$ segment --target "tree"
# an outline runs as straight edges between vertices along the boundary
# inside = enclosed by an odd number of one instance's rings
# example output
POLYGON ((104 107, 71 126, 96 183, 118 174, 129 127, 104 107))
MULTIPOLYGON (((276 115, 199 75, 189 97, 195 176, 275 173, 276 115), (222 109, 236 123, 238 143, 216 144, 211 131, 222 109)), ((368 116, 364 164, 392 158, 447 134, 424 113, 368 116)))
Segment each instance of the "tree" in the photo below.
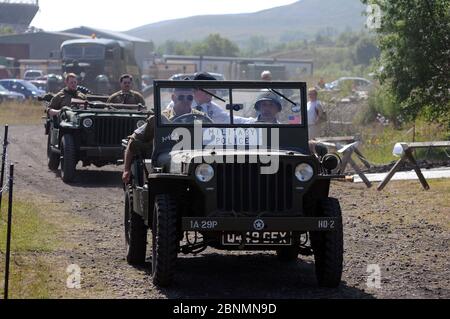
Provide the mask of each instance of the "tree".
POLYGON ((204 41, 200 42, 194 44, 192 48, 192 54, 196 55, 219 56, 227 56, 234 57, 239 55, 239 47, 228 39, 221 37, 220 34, 210 34, 204 41))
POLYGON ((13 34, 15 33, 12 27, 6 26, 0 26, 0 35, 8 35, 13 34))
MULTIPOLYGON (((450 10, 448 0, 398 0, 394 1, 380 0, 375 0, 369 2, 380 6, 382 13, 381 27, 377 31, 381 57, 380 61, 381 71, 379 76, 382 83, 386 85, 394 96, 405 117, 413 120, 420 115, 424 115, 430 122, 436 120, 446 123, 450 126, 450 10)), ((369 0, 361 0, 367 4, 369 0)))
POLYGON ((355 63, 357 64, 361 64, 366 66, 370 65, 372 59, 377 58, 380 56, 380 50, 375 42, 373 38, 367 37, 363 37, 358 40, 358 41, 355 46, 355 63))

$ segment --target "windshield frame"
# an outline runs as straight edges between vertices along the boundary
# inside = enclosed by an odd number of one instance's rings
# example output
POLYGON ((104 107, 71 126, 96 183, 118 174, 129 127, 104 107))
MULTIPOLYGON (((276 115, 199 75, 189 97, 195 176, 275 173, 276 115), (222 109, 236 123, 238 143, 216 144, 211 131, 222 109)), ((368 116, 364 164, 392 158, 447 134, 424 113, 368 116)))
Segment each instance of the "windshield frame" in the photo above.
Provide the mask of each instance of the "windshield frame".
POLYGON ((74 60, 72 59, 81 60, 104 60, 106 55, 106 46, 102 44, 98 43, 79 43, 73 44, 74 43, 63 46, 61 54, 62 54, 62 59, 65 60, 74 60), (94 57, 90 56, 86 56, 86 49, 92 47, 101 48, 102 50, 103 55, 101 56, 94 57), (81 56, 71 56, 73 55, 67 56, 65 53, 67 49, 70 49, 73 48, 81 49, 81 56))
MULTIPOLYGON (((161 95, 160 97, 161 90, 176 88, 191 88, 203 89, 203 91, 208 91, 208 89, 224 90, 228 90, 228 100, 229 104, 234 104, 233 100, 232 91, 241 89, 258 90, 274 90, 289 89, 298 90, 301 95, 301 116, 303 120, 301 124, 267 124, 262 123, 244 124, 229 123, 225 124, 214 123, 210 124, 204 123, 202 127, 209 128, 269 128, 267 127, 284 129, 295 128, 307 129, 308 125, 307 120, 307 84, 303 82, 281 82, 231 81, 161 81, 157 80, 154 84, 154 108, 156 119, 156 126, 163 128, 175 128, 179 127, 188 128, 193 128, 195 124, 168 124, 162 122, 161 95)), ((229 110, 232 120, 234 117, 234 110, 229 110)))

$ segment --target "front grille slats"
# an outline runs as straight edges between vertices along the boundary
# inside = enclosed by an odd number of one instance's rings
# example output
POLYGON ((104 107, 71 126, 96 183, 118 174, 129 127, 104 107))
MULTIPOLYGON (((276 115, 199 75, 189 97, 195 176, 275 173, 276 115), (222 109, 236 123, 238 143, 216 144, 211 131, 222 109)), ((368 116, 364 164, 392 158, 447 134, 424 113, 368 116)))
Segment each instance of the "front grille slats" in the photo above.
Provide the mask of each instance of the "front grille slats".
POLYGON ((247 163, 243 164, 217 164, 217 202, 219 211, 229 211, 253 213, 268 212, 281 212, 292 209, 293 205, 293 176, 292 165, 286 165, 281 162, 278 172, 272 175, 265 175, 261 174, 261 164, 254 164, 247 163))
POLYGON ((132 118, 95 118, 94 122, 95 128, 95 144, 101 146, 109 146, 120 145, 122 140, 133 133, 136 124, 136 120, 132 118))

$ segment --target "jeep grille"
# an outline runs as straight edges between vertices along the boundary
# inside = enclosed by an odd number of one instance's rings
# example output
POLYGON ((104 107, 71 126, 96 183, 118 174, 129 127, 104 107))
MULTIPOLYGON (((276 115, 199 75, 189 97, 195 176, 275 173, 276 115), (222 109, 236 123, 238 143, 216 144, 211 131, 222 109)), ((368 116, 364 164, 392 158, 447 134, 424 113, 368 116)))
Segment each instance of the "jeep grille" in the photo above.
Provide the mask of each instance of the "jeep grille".
POLYGON ((261 164, 217 164, 217 195, 218 209, 222 211, 251 212, 281 212, 293 209, 293 178, 294 170, 292 165, 280 163, 278 173, 271 175, 265 175, 261 174, 261 164))
POLYGON ((130 118, 95 118, 95 124, 97 144, 100 145, 106 146, 121 145, 121 141, 126 138, 133 133, 136 128, 136 119, 130 118))

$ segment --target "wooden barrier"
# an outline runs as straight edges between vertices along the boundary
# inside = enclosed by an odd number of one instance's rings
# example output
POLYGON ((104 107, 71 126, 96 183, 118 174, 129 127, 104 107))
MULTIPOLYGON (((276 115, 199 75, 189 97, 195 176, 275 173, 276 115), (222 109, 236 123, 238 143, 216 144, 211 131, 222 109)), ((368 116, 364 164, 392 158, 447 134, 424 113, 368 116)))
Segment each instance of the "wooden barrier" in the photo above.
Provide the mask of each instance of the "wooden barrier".
MULTIPOLYGON (((418 177, 420 182, 425 190, 429 190, 430 187, 422 173, 420 168, 417 163, 414 157, 414 150, 419 149, 444 148, 450 147, 450 141, 438 141, 436 142, 407 143, 400 143, 396 145, 396 148, 400 146, 402 150, 402 154, 397 154, 401 157, 378 187, 378 191, 382 191, 390 181, 397 172, 403 163, 408 161, 412 164, 415 171, 418 177)), ((395 153, 395 147, 394 150, 395 153)))
POLYGON ((355 162, 352 157, 355 154, 367 168, 371 167, 370 163, 366 159, 358 148, 361 144, 358 137, 352 136, 343 136, 341 137, 326 137, 318 138, 317 141, 318 141, 326 146, 335 148, 342 157, 342 161, 340 170, 343 174, 349 165, 350 165, 361 178, 368 188, 372 188, 372 183, 368 179, 355 162))

